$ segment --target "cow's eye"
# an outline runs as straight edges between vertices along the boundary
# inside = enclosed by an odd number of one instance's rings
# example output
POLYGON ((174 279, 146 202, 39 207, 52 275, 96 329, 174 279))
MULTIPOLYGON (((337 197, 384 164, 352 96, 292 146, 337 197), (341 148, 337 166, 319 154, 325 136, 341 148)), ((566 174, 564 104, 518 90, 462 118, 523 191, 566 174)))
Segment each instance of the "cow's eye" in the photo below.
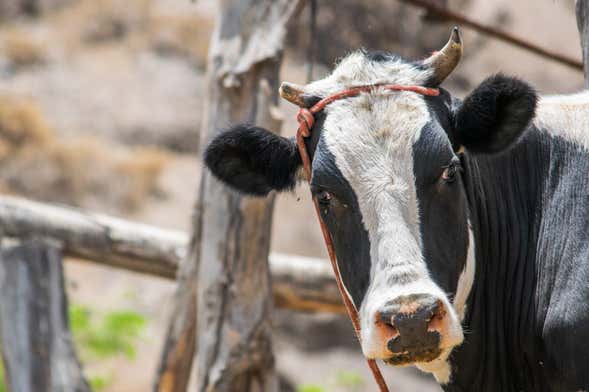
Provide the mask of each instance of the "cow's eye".
POLYGON ((455 157, 454 157, 448 165, 443 167, 442 179, 446 182, 449 183, 454 182, 458 173, 458 172, 462 171, 459 158, 455 157))
POLYGON ((320 204, 325 205, 330 203, 332 199, 332 194, 327 191, 324 190, 317 193, 317 199, 320 204))

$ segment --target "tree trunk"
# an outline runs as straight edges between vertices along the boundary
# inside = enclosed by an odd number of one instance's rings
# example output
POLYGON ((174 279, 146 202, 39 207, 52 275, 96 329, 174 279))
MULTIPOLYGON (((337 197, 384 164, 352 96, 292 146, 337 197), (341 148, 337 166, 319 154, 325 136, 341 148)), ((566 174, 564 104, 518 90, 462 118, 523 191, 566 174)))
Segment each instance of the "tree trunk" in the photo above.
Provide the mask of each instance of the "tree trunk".
MULTIPOLYGON (((276 391, 278 387, 272 350, 270 314, 272 302, 268 262, 273 198, 259 199, 243 197, 230 190, 213 178, 208 172, 204 172, 201 183, 202 209, 199 221, 201 237, 194 245, 199 258, 197 288, 197 390, 201 392, 260 391, 276 391)), ((264 0, 228 0, 220 2, 220 12, 209 55, 208 84, 208 107, 203 128, 204 145, 226 126, 240 122, 254 123, 271 130, 279 131, 281 123, 276 117, 278 77, 281 60, 281 51, 287 23, 297 8, 297 2, 289 0, 268 1, 264 0)))
MULTIPOLYGON (((275 391, 277 387, 270 335, 271 288, 267 261, 273 200, 244 198, 229 190, 214 179, 205 171, 202 176, 193 219, 193 233, 188 257, 181 269, 172 318, 165 345, 155 390, 170 392, 186 391, 195 346, 198 350, 196 367, 198 375, 197 384, 198 391, 275 391), (196 335, 196 345, 192 344, 196 335)), ((299 8, 300 1, 284 0, 226 0, 220 2, 219 14, 209 54, 207 109, 203 123, 202 147, 227 125, 242 122, 255 123, 275 131, 280 130, 280 121, 275 117, 277 98, 278 75, 287 23, 299 8)))
POLYGON ((589 0, 576 0, 576 12, 577 24, 580 35, 581 46, 582 50, 583 64, 584 77, 585 83, 585 88, 589 88, 589 0))
POLYGON ((201 196, 199 191, 193 212, 192 227, 192 234, 189 246, 190 252, 180 266, 177 279, 177 288, 175 293, 172 312, 156 377, 153 392, 184 392, 188 390, 188 386, 192 372, 193 362, 196 349, 196 292, 198 259, 194 251, 198 249, 195 244, 200 243, 200 204, 201 196))
POLYGON ((57 248, 37 242, 28 241, 21 245, 5 246, 0 249, 0 340, 8 390, 15 392, 67 392, 89 392, 90 388, 84 378, 80 364, 76 356, 69 329, 67 297, 65 293, 61 253, 57 248))

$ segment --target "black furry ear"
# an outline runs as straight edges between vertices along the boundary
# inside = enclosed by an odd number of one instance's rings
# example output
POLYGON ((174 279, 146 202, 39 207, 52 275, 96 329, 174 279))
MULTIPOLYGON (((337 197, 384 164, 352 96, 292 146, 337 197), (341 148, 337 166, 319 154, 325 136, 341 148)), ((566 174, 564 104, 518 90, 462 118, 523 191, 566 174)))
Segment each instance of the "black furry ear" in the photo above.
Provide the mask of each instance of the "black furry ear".
POLYGON ((458 142, 468 150, 475 153, 496 153, 504 150, 517 141, 527 128, 535 113, 537 96, 533 88, 526 83, 518 79, 499 74, 488 78, 479 85, 472 93, 467 96, 457 112, 455 118, 455 124, 458 142))
POLYGON ((296 172, 301 163, 301 159, 295 142, 275 134, 265 129, 245 124, 240 124, 221 133, 207 146, 204 156, 205 164, 218 179, 237 190, 250 195, 263 196, 274 190, 280 191, 290 189, 296 184, 296 172))

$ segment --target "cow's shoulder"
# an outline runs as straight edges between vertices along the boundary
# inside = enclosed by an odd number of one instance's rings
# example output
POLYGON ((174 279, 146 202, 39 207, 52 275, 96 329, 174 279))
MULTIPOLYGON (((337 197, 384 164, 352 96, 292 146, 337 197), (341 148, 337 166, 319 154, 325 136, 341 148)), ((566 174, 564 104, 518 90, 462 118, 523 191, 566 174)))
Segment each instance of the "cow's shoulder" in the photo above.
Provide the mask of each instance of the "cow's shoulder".
POLYGON ((589 151, 589 90, 575 94, 542 96, 539 100, 534 123, 537 129, 546 134, 552 136, 561 137, 571 142, 582 146, 589 151))

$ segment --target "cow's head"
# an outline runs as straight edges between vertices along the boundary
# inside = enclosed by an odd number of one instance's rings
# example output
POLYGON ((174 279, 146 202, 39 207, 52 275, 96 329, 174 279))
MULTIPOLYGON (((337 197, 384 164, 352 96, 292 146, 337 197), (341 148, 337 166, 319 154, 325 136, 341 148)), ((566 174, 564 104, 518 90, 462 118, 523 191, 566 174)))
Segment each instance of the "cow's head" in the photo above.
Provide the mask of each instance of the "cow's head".
MULTIPOLYGON (((487 79, 462 102, 452 98, 444 89, 437 97, 428 97, 412 92, 377 91, 333 102, 318 114, 307 146, 312 158, 312 194, 318 199, 321 215, 332 237, 343 282, 359 311, 363 353, 370 358, 380 358, 393 365, 417 364, 422 369, 434 372, 440 382, 448 381, 449 371, 446 359, 451 350, 463 341, 461 322, 474 277, 474 242, 469 225, 469 211, 461 163, 462 149, 471 154, 494 154, 508 148, 525 130, 534 113, 536 97, 532 89, 521 81, 499 75, 487 79)), ((271 191, 291 189, 295 184, 301 160, 294 141, 253 126, 240 125, 221 134, 207 147, 205 163, 220 180, 247 194, 264 195, 271 191)), ((310 106, 322 98, 352 86, 381 83, 437 87, 458 63, 463 48, 456 29, 445 48, 423 61, 409 62, 392 55, 359 51, 344 58, 328 77, 303 87, 284 84, 280 95, 301 106, 310 106)))

